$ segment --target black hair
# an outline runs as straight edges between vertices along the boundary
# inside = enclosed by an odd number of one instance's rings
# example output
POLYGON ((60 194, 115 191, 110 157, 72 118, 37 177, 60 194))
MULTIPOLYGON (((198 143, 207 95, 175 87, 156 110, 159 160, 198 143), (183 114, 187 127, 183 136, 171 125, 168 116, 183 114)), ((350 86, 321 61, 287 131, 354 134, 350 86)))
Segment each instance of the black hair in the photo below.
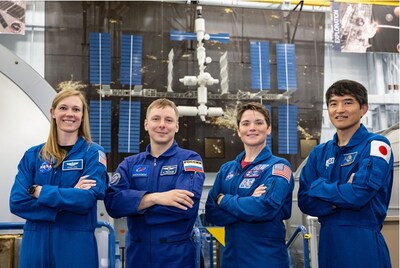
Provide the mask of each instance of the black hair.
POLYGON ((345 80, 341 80, 337 81, 330 86, 326 92, 325 96, 327 105, 329 105, 330 98, 334 95, 339 96, 349 95, 353 96, 359 103, 361 107, 362 106, 368 104, 368 96, 366 88, 361 84, 355 81, 349 80, 343 79, 345 80))

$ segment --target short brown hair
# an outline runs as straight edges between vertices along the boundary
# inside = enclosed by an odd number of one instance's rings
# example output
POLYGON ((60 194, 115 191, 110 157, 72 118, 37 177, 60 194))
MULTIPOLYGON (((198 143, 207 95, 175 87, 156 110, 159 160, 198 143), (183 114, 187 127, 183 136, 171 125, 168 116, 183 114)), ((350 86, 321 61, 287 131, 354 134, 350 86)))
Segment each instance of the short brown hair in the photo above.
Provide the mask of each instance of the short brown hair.
POLYGON ((243 113, 248 110, 251 110, 259 112, 264 115, 267 124, 269 127, 271 123, 270 114, 268 110, 267 110, 263 104, 255 102, 251 102, 249 103, 241 104, 237 109, 237 117, 236 115, 237 124, 238 128, 243 114, 243 113))

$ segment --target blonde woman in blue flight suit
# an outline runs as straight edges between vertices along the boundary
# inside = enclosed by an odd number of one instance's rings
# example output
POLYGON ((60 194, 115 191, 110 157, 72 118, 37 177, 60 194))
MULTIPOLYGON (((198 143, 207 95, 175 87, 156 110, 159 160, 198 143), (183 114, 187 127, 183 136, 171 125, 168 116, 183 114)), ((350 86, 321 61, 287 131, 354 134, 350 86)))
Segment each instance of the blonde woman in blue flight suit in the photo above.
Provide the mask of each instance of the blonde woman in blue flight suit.
POLYGON ((106 158, 103 148, 97 144, 92 142, 89 128, 88 107, 86 100, 80 91, 70 89, 66 89, 59 92, 54 99, 51 108, 50 134, 46 143, 33 147, 26 151, 18 166, 18 171, 10 195, 10 209, 12 213, 27 220, 24 226, 20 257, 20 268, 27 268, 94 268, 99 266, 96 239, 94 234, 97 221, 97 201, 105 196, 107 175, 106 168, 106 158))
POLYGON ((237 118, 238 134, 244 145, 244 152, 240 153, 235 159, 226 163, 220 168, 213 186, 209 193, 206 205, 206 220, 214 225, 225 226, 225 247, 222 251, 221 262, 221 268, 244 268, 277 267, 282 268, 289 267, 289 259, 285 241, 286 232, 283 220, 290 218, 292 205, 292 192, 294 188, 294 180, 289 162, 285 159, 274 156, 266 144, 266 140, 271 131, 271 123, 269 113, 261 103, 248 103, 238 107, 237 118))
POLYGON ((357 82, 349 80, 339 80, 329 87, 326 93, 326 98, 329 117, 337 131, 332 140, 317 146, 311 152, 300 176, 300 184, 298 196, 298 204, 303 213, 318 217, 321 226, 319 240, 318 259, 320 268, 359 268, 363 267, 380 268, 387 268, 391 267, 389 252, 381 231, 382 225, 386 215, 390 199, 393 179, 393 156, 389 141, 384 136, 368 132, 364 125, 360 123, 360 118, 368 111, 368 98, 367 91, 364 86, 357 82))

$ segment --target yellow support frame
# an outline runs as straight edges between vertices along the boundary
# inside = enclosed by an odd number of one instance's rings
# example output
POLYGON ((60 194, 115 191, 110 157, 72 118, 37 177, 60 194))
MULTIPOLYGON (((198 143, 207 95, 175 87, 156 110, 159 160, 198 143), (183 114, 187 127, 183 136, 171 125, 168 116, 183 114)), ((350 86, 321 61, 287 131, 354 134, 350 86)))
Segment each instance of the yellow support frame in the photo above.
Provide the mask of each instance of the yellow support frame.
MULTIPOLYGON (((313 6, 324 6, 329 7, 331 3, 331 2, 346 3, 370 4, 388 6, 399 6, 399 0, 388 1, 384 1, 366 0, 365 1, 359 0, 338 0, 332 1, 310 0, 304 0, 304 5, 313 6)), ((284 0, 250 0, 248 1, 239 1, 242 2, 251 2, 266 3, 277 4, 281 4, 285 2, 284 0)), ((300 1, 301 0, 297 1, 290 0, 290 4, 293 5, 297 5, 300 1)))

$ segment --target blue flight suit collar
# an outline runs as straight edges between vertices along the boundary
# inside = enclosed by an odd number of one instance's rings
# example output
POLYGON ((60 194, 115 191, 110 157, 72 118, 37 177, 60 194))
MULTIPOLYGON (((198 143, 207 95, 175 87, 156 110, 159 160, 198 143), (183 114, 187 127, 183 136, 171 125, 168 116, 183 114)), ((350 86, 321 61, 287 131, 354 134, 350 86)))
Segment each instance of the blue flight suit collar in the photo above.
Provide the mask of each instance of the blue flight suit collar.
MULTIPOLYGON (((349 142, 345 147, 353 147, 358 145, 364 141, 367 137, 369 132, 363 124, 360 124, 360 126, 355 133, 354 133, 349 142)), ((337 146, 338 146, 338 137, 337 133, 335 133, 333 139, 333 144, 337 146)))
MULTIPOLYGON (((164 157, 170 157, 176 154, 178 147, 178 145, 175 139, 173 143, 163 154, 162 154, 157 158, 164 157)), ((146 148, 146 157, 150 157, 154 158, 151 154, 151 146, 149 143, 146 148)))
MULTIPOLYGON (((265 146, 263 149, 257 156, 254 160, 249 166, 255 165, 259 162, 264 162, 264 161, 272 156, 272 153, 268 146, 265 146)), ((243 151, 237 156, 235 160, 237 164, 237 165, 241 166, 241 162, 243 159, 245 155, 245 151, 243 151)))

